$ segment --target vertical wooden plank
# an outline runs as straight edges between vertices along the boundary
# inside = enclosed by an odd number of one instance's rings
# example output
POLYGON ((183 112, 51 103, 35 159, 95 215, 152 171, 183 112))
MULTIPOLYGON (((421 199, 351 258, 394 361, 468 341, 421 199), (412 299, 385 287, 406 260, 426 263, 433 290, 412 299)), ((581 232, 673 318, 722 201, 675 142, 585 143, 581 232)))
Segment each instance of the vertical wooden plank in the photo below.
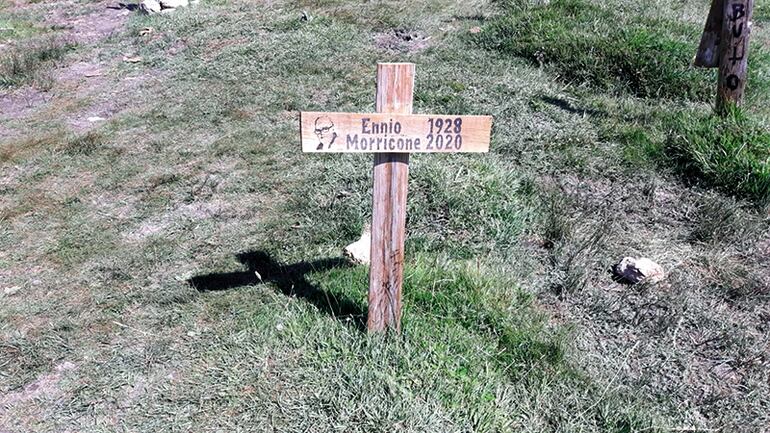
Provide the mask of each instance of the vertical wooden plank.
MULTIPOLYGON (((376 153, 374 157, 373 180, 373 202, 369 299, 367 327, 370 332, 390 329, 400 331, 401 307, 401 293, 403 277, 404 248, 409 159, 409 153, 376 153)), ((408 114, 412 113, 415 66, 409 63, 380 63, 377 67, 376 111, 408 114)))
POLYGON ((700 44, 693 63, 695 67, 716 68, 719 64, 719 45, 722 29, 722 24, 724 16, 724 0, 712 0, 710 11, 705 25, 700 44))
POLYGON ((724 0, 723 21, 720 43, 720 58, 716 107, 718 112, 724 114, 731 105, 739 106, 742 102, 747 79, 747 66, 749 50, 750 28, 754 0, 724 0))

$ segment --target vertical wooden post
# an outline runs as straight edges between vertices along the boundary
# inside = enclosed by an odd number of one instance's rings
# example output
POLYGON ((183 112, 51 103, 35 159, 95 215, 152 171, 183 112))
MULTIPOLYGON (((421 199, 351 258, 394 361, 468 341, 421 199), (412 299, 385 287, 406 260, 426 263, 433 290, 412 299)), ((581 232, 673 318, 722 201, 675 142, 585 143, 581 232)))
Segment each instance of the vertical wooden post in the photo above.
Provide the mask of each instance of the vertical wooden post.
POLYGON ((712 0, 712 2, 706 22, 699 47, 693 63, 695 67, 714 68, 718 68, 720 54, 719 50, 723 19, 724 19, 724 0, 712 0))
POLYGON ((747 69, 750 33, 750 24, 752 15, 754 0, 724 0, 723 18, 721 35, 720 40, 718 85, 716 106, 717 112, 723 114, 727 112, 729 106, 739 106, 742 102, 747 79, 747 69))
MULTIPOLYGON (((375 153, 374 158, 373 181, 373 208, 371 234, 371 254, 368 319, 367 324, 369 332, 389 329, 400 331, 405 229, 408 181, 409 153, 375 153)), ((408 63, 379 63, 377 67, 376 112, 410 114, 412 110, 415 65, 408 63)))

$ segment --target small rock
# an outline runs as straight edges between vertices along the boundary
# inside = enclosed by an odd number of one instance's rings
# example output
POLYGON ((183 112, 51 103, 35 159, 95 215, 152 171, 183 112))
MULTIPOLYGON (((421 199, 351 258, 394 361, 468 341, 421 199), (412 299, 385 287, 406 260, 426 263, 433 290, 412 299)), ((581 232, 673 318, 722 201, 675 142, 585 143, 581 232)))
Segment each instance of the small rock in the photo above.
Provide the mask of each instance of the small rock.
POLYGON ((138 63, 142 61, 142 57, 138 56, 124 56, 123 59, 124 62, 131 63, 138 63))
POLYGON ((344 248, 343 251, 343 255, 355 264, 369 264, 370 260, 371 238, 370 229, 366 226, 360 239, 344 248))
POLYGON ((185 7, 189 6, 189 0, 160 0, 160 4, 162 9, 174 9, 180 7, 185 7))
POLYGON ((139 9, 143 12, 149 14, 153 14, 160 13, 161 9, 161 4, 156 0, 143 0, 139 5, 139 9))
POLYGON ((106 119, 101 117, 95 116, 91 117, 89 117, 87 118, 88 122, 94 123, 97 122, 105 121, 106 119))
POLYGON ((3 293, 8 296, 14 295, 15 294, 21 289, 20 286, 11 286, 13 287, 8 287, 3 290, 3 293))
POLYGON ((620 280, 624 281, 631 284, 636 284, 644 282, 651 282, 653 283, 662 281, 665 277, 665 271, 659 264, 647 258, 642 258, 624 257, 614 268, 615 276, 620 280))

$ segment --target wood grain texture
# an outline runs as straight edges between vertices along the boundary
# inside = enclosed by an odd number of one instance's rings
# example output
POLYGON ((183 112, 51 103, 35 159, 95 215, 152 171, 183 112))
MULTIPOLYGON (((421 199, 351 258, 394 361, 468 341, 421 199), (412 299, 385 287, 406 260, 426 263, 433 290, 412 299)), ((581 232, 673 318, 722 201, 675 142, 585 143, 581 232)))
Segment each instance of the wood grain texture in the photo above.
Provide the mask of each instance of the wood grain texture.
POLYGON ((721 36, 724 10, 724 0, 713 0, 698 49, 693 63, 695 67, 712 68, 716 68, 719 64, 719 44, 721 36))
POLYGON ((724 0, 723 17, 721 36, 720 40, 719 67, 716 107, 718 112, 723 113, 727 112, 727 107, 732 105, 741 106, 748 76, 748 63, 750 32, 750 24, 753 10, 754 0, 724 0))
POLYGON ((302 112, 300 120, 302 145, 303 152, 312 153, 431 153, 488 152, 490 140, 492 120, 491 116, 435 115, 410 115, 387 113, 350 113, 302 112))
MULTIPOLYGON (((400 331, 404 253, 406 206, 408 183, 409 153, 376 153, 374 157, 373 180, 373 202, 370 280, 368 301, 369 305, 367 326, 370 333, 389 329, 400 331)), ((376 111, 380 113, 412 114, 412 107, 415 69, 414 64, 404 63, 380 63, 377 67, 376 111)))

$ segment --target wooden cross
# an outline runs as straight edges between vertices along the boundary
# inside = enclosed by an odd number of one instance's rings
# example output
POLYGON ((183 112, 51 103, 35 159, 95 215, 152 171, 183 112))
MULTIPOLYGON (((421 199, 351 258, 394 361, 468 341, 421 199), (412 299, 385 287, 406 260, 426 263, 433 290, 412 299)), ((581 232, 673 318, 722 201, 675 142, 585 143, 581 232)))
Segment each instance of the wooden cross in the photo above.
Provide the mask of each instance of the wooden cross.
POLYGON ((346 113, 302 112, 300 119, 301 138, 303 153, 374 153, 372 226, 370 278, 367 326, 369 331, 400 330, 407 190, 410 153, 435 153, 488 152, 492 118, 488 116, 434 115, 413 115, 412 111, 415 65, 410 63, 378 63, 377 68, 376 113, 346 113))
POLYGON ((742 102, 747 80, 748 70, 748 57, 752 15, 754 0, 712 0, 711 8, 706 23, 699 48, 694 61, 694 66, 719 69, 716 107, 718 112, 724 114, 730 105, 739 106, 742 102))

